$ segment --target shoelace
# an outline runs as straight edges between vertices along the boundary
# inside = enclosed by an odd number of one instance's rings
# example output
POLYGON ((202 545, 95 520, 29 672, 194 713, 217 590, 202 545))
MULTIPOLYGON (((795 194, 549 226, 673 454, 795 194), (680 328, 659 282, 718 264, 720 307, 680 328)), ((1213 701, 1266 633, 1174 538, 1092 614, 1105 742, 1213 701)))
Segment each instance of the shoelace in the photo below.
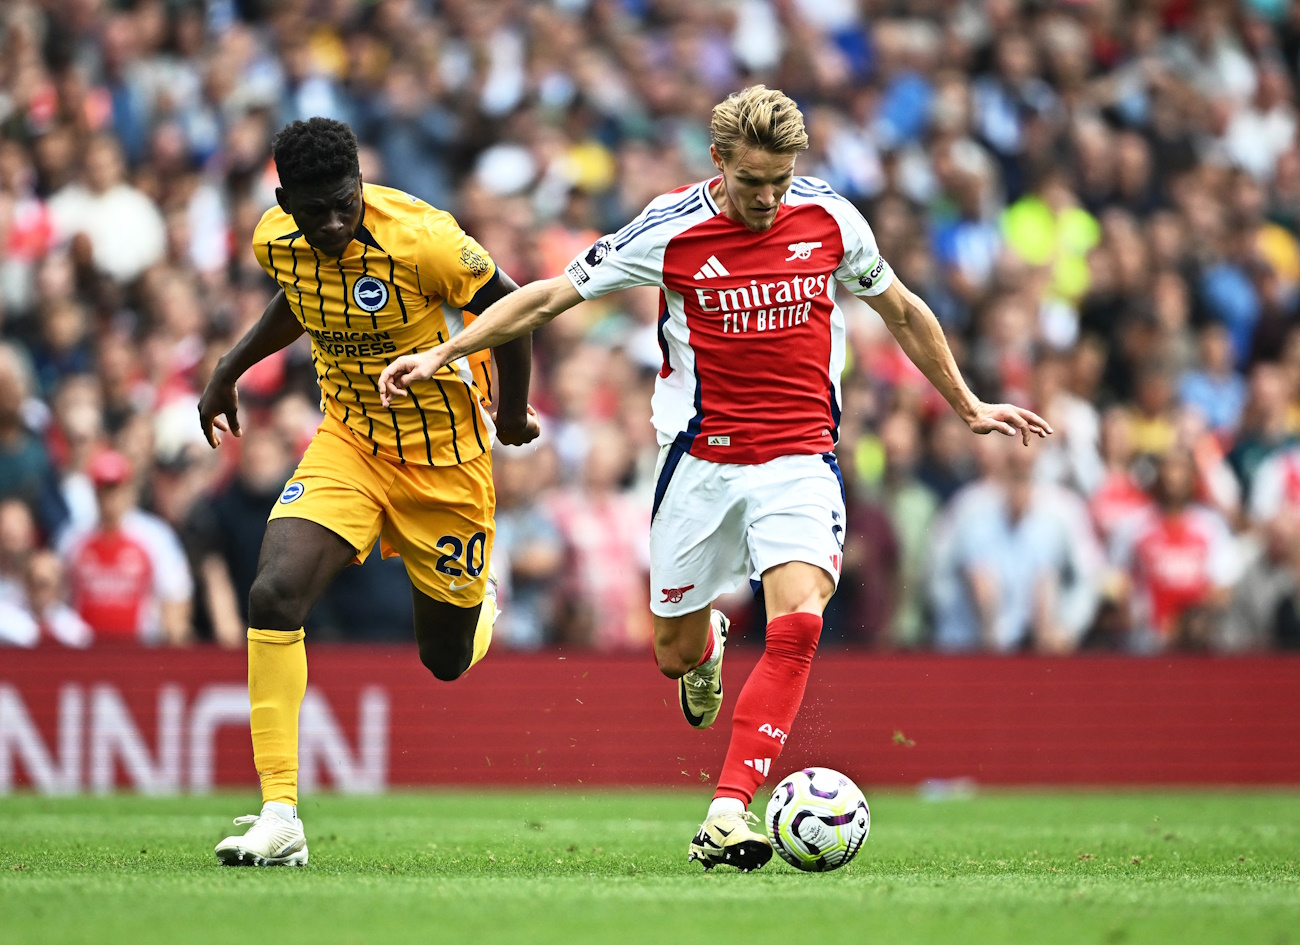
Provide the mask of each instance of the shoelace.
POLYGON ((256 823, 260 819, 260 815, 244 815, 234 819, 233 823, 236 825, 240 825, 256 823))
POLYGON ((731 812, 732 816, 736 817, 751 827, 757 827, 761 828, 764 825, 757 815, 752 811, 748 809, 742 812, 731 812))

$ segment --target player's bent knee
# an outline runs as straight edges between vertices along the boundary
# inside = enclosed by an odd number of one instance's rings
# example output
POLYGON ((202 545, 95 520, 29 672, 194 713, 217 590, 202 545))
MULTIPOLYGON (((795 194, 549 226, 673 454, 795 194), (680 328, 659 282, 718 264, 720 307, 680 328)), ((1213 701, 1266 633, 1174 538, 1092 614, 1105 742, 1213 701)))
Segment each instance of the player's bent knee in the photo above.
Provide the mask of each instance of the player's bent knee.
POLYGON ((674 646, 655 646, 655 654, 658 667, 662 674, 671 679, 678 679, 685 675, 694 667, 695 663, 686 657, 674 646))
POLYGON ((678 679, 685 675, 689 670, 683 661, 665 654, 656 653, 656 657, 659 670, 666 677, 670 679, 678 679))
POLYGON ((415 613, 414 631, 421 663, 440 681, 451 681, 458 678, 471 666, 480 607, 463 608, 435 600, 414 589, 415 613))
POLYGON ((462 661, 450 661, 443 659, 423 659, 424 664, 430 671, 434 677, 440 681, 448 682, 455 681, 469 668, 469 658, 462 661))
POLYGON ((473 657, 472 640, 468 646, 448 645, 445 640, 441 645, 420 647, 419 653, 422 664, 440 681, 453 681, 463 675, 469 667, 473 657))
POLYGON ((291 583, 273 572, 266 571, 258 574, 249 592, 249 615, 250 625, 259 629, 295 630, 301 627, 307 615, 307 605, 300 590, 293 587, 291 583))
POLYGON ((654 638, 654 651, 657 665, 661 673, 669 679, 679 679, 698 665, 706 647, 709 630, 709 609, 700 612, 679 617, 665 618, 655 615, 654 638))

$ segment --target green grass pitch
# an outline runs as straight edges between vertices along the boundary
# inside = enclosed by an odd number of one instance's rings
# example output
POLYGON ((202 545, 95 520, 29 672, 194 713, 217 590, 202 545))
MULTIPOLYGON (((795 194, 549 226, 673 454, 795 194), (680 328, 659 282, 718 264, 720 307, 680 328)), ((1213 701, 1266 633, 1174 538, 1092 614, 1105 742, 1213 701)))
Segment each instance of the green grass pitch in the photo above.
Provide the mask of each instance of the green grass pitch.
POLYGON ((927 802, 907 793, 869 793, 874 825, 864 850, 850 866, 832 874, 801 874, 777 860, 753 875, 720 868, 708 874, 685 863, 685 847, 707 800, 704 792, 493 792, 398 793, 377 798, 312 797, 302 807, 312 857, 306 870, 221 868, 210 851, 236 816, 256 810, 256 800, 242 793, 195 799, 0 797, 0 940, 8 945, 98 943, 467 943, 729 943, 733 942, 864 943, 1255 943, 1300 945, 1300 794, 1247 792, 995 792, 964 801, 927 802))

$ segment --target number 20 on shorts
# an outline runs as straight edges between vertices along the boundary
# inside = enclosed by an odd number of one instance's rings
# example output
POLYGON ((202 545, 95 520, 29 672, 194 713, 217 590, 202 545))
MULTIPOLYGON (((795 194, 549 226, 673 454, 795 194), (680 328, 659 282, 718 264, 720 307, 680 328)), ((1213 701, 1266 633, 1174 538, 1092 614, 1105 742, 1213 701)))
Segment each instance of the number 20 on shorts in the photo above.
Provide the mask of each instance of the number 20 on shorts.
POLYGON ((478 578, 486 565, 486 534, 480 530, 472 536, 467 543, 463 543, 460 538, 450 535, 444 535, 435 542, 435 546, 444 552, 439 558, 434 568, 439 572, 454 577, 458 577, 465 573, 472 578, 478 578))

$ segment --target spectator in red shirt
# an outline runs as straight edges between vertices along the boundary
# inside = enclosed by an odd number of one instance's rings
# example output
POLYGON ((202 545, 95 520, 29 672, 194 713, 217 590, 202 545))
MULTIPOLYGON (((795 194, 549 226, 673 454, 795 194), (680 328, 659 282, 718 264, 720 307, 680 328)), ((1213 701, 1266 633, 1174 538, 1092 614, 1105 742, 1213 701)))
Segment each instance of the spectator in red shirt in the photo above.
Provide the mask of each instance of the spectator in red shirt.
POLYGON ((96 641, 186 643, 190 633, 190 611, 193 586, 189 568, 179 541, 164 521, 137 508, 130 464, 122 454, 107 449, 91 461, 88 472, 96 491, 100 520, 94 528, 67 536, 61 549, 69 571, 73 606, 94 632, 96 641))
POLYGON ((1226 606, 1239 571, 1233 539, 1227 523, 1218 511, 1192 503, 1196 488, 1196 466, 1191 452, 1178 446, 1168 451, 1159 461, 1154 492, 1157 505, 1141 517, 1120 541, 1119 560, 1131 583, 1132 645, 1137 649, 1183 648, 1198 649, 1208 646, 1218 618, 1226 606))

